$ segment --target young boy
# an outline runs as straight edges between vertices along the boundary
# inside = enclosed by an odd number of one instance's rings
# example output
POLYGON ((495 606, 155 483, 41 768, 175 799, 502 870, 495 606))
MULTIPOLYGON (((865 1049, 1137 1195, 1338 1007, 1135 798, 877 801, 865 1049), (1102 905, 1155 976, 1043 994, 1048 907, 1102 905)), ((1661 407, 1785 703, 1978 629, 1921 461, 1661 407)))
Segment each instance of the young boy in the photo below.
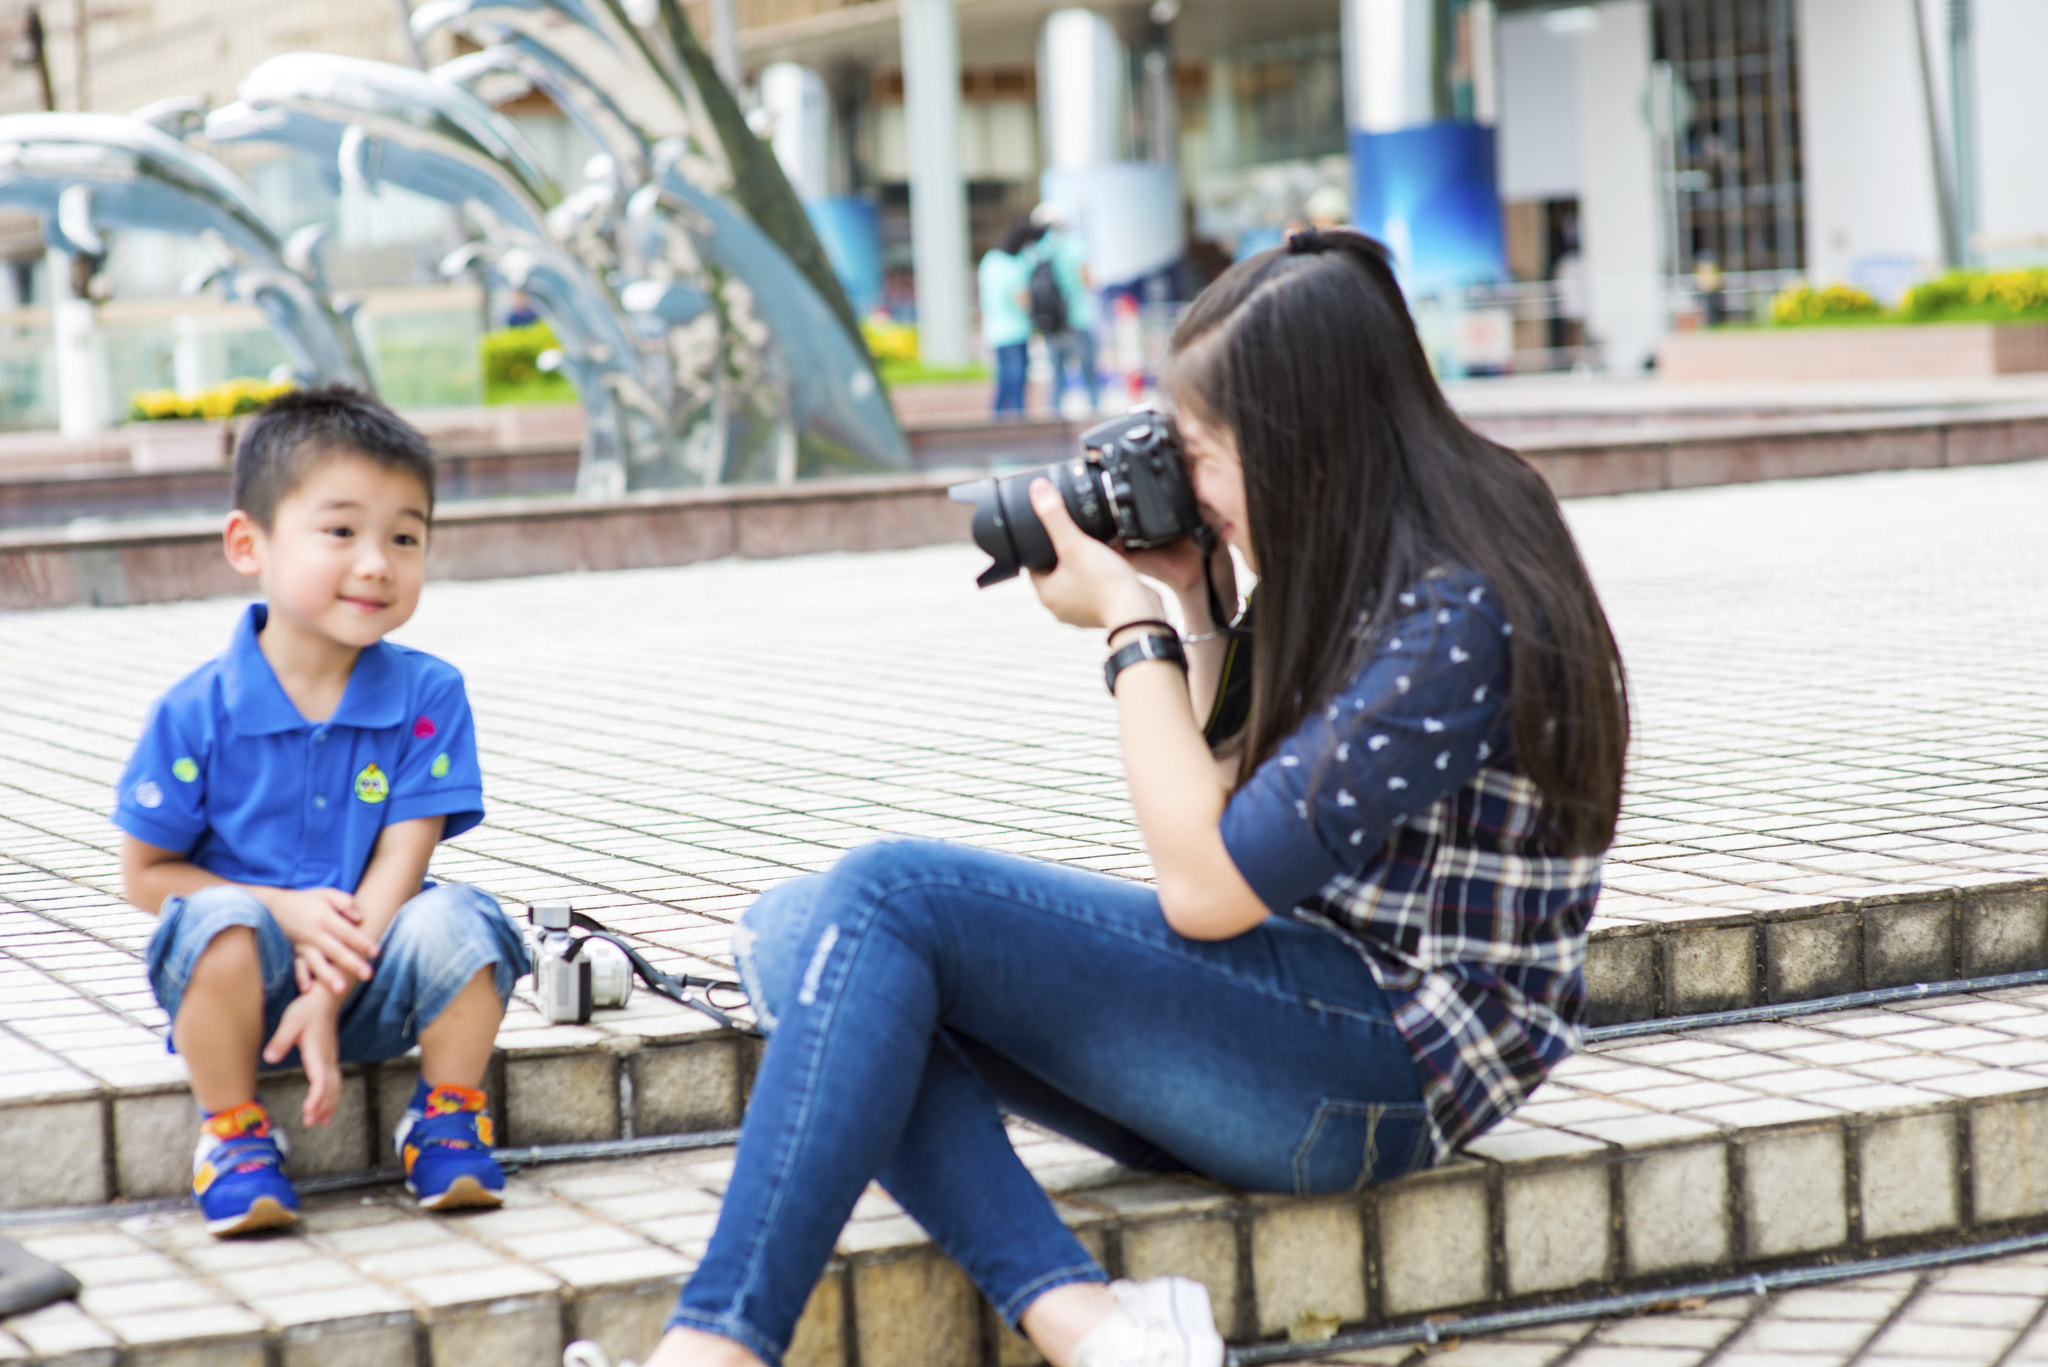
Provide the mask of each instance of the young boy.
POLYGON ((433 847, 482 820, 481 778, 463 679, 448 663, 382 639, 413 616, 422 590, 435 472, 424 438, 376 400, 343 387, 294 392, 269 404, 241 438, 224 541, 228 563, 260 583, 264 599, 244 614, 225 653, 177 683, 157 702, 119 785, 113 820, 124 830, 123 873, 128 900, 161 916, 147 949, 148 970, 203 1117, 192 1188, 212 1232, 223 1235, 294 1223, 299 1217, 279 1135, 256 1097, 257 1062, 306 1070, 305 1124, 326 1125, 340 1100, 339 1063, 383 1061, 420 1045, 422 1076, 395 1139, 410 1189, 427 1209, 499 1205, 503 1186, 480 1086, 513 981, 529 967, 522 937, 491 896, 472 886, 424 883, 433 847))

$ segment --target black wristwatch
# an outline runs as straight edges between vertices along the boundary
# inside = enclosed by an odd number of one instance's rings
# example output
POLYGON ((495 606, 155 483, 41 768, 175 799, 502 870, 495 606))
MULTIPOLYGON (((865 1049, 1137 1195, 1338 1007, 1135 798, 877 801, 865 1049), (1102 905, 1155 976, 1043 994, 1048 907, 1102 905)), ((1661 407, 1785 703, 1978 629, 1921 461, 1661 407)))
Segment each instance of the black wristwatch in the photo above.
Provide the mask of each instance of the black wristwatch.
POLYGON ((1150 633, 1141 636, 1112 653, 1105 662, 1104 671, 1106 685, 1113 696, 1117 678, 1124 669, 1146 660, 1168 660, 1178 665, 1185 671, 1187 667, 1186 655, 1178 636, 1150 633))

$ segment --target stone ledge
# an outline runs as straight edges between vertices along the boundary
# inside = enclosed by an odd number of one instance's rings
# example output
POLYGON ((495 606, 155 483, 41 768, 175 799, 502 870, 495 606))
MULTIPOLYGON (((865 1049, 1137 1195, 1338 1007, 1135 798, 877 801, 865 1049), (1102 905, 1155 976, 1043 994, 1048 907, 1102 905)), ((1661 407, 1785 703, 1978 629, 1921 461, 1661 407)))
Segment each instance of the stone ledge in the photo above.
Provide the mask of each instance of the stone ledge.
MULTIPOLYGON (((1590 940, 1587 971, 1596 1026, 1813 999, 1873 988, 2048 968, 2048 878, 1873 897, 1659 924, 1597 928, 1590 940)), ((508 1016, 489 1083, 505 1144, 524 1146, 736 1128, 761 1045, 643 991, 625 1012, 600 1011, 589 1026, 551 1026, 521 997, 508 1016)), ((67 1156, 52 1166, 28 1160, 0 1167, 0 1209, 150 1198, 182 1193, 195 1122, 179 1062, 158 1052, 152 1066, 127 1065, 107 1077, 65 1066, 23 1075, 0 1099, 0 1150, 67 1156)), ((363 1171, 387 1162, 386 1139, 410 1092, 417 1069, 408 1058, 368 1068, 349 1068, 341 1116, 326 1131, 303 1132, 296 1117, 304 1081, 294 1072, 266 1077, 263 1092, 297 1147, 297 1170, 306 1177, 363 1171)))
MULTIPOLYGON (((901 548, 966 540, 970 512, 944 495, 961 471, 645 493, 600 502, 554 497, 477 500, 445 506, 438 514, 428 573, 436 579, 467 579, 679 565, 728 556, 759 557, 901 548)), ((2011 406, 1982 412, 1942 410, 1769 419, 1711 432, 1647 427, 1607 441, 1537 434, 1522 442, 1521 452, 1563 498, 1876 471, 2001 463, 2048 457, 2048 409, 2011 406)), ((217 518, 185 518, 69 530, 0 531, 0 610, 176 601, 248 591, 219 555, 217 518)), ((1045 444, 1017 454, 1053 460, 1067 429, 1053 423, 1031 437, 1045 444)))

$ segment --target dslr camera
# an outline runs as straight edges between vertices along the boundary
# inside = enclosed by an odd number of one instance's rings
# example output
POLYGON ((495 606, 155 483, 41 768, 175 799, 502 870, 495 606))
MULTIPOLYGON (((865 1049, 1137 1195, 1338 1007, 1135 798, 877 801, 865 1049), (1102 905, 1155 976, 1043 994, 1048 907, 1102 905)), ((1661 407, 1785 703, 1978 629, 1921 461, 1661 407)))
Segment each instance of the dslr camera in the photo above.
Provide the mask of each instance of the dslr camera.
POLYGON ((982 588, 1013 578, 1024 568, 1041 572, 1053 569, 1058 559, 1045 528, 1029 503, 1029 489, 1034 479, 1047 478, 1059 492, 1074 522, 1092 538, 1136 551, 1163 546, 1192 535, 1206 534, 1187 474, 1181 446, 1164 416, 1150 409, 1140 409, 1090 428, 1081 435, 1082 456, 1075 460, 1000 478, 984 478, 951 487, 950 498, 972 505, 972 536, 994 562, 976 579, 982 588))
POLYGON ((529 919, 534 928, 534 973, 540 1010, 553 1023, 588 1023, 594 1008, 618 1008, 626 1006, 633 987, 634 970, 625 952, 605 938, 572 936, 573 913, 568 903, 545 903, 529 907, 529 919))

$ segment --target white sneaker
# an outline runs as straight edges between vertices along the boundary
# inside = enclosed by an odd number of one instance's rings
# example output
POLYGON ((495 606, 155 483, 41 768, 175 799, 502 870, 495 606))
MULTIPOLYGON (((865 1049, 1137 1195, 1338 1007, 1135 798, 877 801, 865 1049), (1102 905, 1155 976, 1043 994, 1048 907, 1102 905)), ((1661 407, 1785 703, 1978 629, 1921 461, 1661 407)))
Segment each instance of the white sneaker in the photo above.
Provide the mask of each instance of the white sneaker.
MULTIPOLYGON (((566 1346, 563 1353, 563 1367, 610 1367, 607 1355, 599 1345, 587 1340, 576 1340, 566 1346)), ((617 1367, 635 1367, 631 1361, 622 1361, 617 1367)))
POLYGON ((1223 1367, 1224 1343, 1216 1328, 1207 1288, 1189 1279, 1169 1276, 1138 1283, 1118 1280, 1108 1287, 1117 1300, 1117 1309, 1083 1338, 1074 1352, 1073 1367, 1223 1367))

